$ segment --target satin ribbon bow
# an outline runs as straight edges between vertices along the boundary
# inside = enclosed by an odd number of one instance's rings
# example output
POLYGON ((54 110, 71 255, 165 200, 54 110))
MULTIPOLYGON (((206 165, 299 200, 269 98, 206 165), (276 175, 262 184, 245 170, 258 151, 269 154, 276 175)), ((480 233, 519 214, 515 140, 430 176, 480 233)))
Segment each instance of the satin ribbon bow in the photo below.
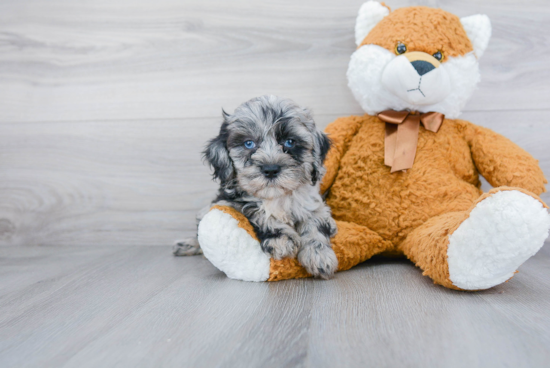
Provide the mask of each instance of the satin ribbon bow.
POLYGON ((385 138, 385 165, 391 166, 391 173, 412 168, 416 153, 420 123, 424 125, 425 129, 435 133, 438 131, 446 115, 436 112, 431 112, 420 114, 415 112, 387 110, 378 114, 378 118, 386 123, 385 138))

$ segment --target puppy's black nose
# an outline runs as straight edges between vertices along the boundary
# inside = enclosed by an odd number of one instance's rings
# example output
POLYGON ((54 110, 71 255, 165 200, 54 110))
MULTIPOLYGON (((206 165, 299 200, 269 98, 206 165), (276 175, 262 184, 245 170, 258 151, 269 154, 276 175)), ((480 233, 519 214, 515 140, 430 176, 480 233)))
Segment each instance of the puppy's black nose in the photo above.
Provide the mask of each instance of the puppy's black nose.
POLYGON ((261 170, 266 178, 274 178, 277 176, 281 169, 281 166, 274 164, 271 164, 267 165, 263 165, 261 166, 261 170))
POLYGON ((436 68, 435 67, 435 66, 428 62, 423 60, 417 60, 410 63, 412 64, 412 65, 419 75, 422 76, 427 73, 436 68))

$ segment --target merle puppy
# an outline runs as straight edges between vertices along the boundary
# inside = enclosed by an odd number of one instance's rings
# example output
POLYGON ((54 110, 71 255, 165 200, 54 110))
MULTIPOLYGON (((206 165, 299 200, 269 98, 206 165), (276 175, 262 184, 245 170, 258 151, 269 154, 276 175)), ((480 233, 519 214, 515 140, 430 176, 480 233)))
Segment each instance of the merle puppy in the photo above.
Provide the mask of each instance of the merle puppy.
MULTIPOLYGON (((331 143, 326 135, 317 128, 308 110, 297 105, 293 101, 273 96, 261 96, 244 103, 231 115, 223 112, 224 120, 218 136, 209 142, 203 156, 214 170, 214 178, 220 181, 219 193, 212 205, 231 206, 245 215, 253 226, 264 251, 276 259, 297 256, 298 260, 313 276, 328 279, 334 274, 338 263, 329 238, 335 236, 337 229, 329 208, 324 202, 319 192, 319 183, 325 172, 323 162, 331 143)), ((193 255, 202 253, 197 237, 178 242, 174 247, 174 255, 193 255)), ((208 210, 209 206, 197 216, 198 222, 208 210)))

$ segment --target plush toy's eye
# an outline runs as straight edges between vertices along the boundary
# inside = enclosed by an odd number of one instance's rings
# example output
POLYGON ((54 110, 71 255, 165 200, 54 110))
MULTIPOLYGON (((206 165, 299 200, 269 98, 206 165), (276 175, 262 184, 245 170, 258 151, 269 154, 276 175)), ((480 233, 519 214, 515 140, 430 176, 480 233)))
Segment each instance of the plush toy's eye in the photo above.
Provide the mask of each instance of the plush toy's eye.
POLYGON ((437 52, 433 54, 433 57, 439 61, 441 61, 443 59, 443 55, 442 52, 438 51, 437 52))
POLYGON ((247 149, 251 149, 255 148, 256 145, 254 141, 250 140, 249 140, 245 142, 244 145, 247 149))
POLYGON ((295 143, 296 142, 292 139, 289 139, 285 141, 284 144, 285 147, 290 148, 294 147, 295 143))
POLYGON ((399 55, 404 53, 408 50, 407 49, 406 45, 400 42, 399 42, 396 47, 395 50, 396 54, 399 55))

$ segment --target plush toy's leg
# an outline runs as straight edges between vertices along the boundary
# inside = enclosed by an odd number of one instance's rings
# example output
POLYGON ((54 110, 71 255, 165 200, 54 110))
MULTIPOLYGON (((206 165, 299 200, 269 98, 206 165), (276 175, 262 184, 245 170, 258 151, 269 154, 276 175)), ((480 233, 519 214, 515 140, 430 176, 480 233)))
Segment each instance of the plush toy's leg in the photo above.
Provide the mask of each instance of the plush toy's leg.
MULTIPOLYGON (((288 259, 276 260, 272 259, 261 250, 260 244, 249 221, 240 212, 228 207, 214 206, 210 212, 205 215, 199 225, 198 236, 200 244, 205 256, 216 267, 225 273, 230 278, 248 281, 277 281, 286 279, 306 277, 311 277, 296 259, 288 259)), ((337 221, 338 233, 332 240, 332 245, 339 262, 338 271, 346 270, 357 264, 362 262, 377 254, 393 248, 393 244, 367 228, 351 223, 337 221)))
POLYGON ((204 255, 214 266, 225 273, 229 278, 247 281, 267 281, 270 275, 270 257, 262 251, 258 240, 252 227, 244 215, 232 208, 221 206, 214 206, 201 220, 198 227, 198 239, 204 255))
POLYGON ((452 289, 465 290, 476 290, 487 289, 511 279, 519 266, 539 250, 547 237, 550 226, 550 216, 546 206, 536 195, 520 189, 502 187, 494 189, 480 197, 469 211, 449 213, 432 218, 409 234, 407 238, 400 246, 404 253, 436 283, 452 289))
MULTIPOLYGON (((392 243, 383 239, 375 232, 363 226, 352 223, 341 221, 336 221, 338 231, 336 235, 331 239, 332 247, 338 260, 338 271, 346 270, 370 258, 375 255, 391 249, 394 247, 392 243)), ((307 277, 311 276, 300 265, 296 259, 287 258, 280 260, 271 260, 271 265, 269 281, 277 281, 286 279, 307 277)))

